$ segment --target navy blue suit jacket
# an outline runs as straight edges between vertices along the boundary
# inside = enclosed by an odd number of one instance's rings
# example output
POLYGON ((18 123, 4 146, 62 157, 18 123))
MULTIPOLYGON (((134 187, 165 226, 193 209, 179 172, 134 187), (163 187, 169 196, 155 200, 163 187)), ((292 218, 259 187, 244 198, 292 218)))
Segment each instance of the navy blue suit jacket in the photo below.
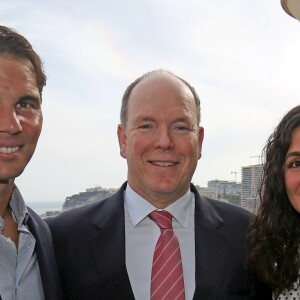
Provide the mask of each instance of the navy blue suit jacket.
POLYGON ((29 217, 27 223, 29 230, 36 239, 36 243, 35 250, 39 266, 45 299, 46 300, 58 300, 62 299, 61 287, 58 279, 58 275, 54 253, 53 248, 51 233, 45 221, 40 218, 33 210, 28 207, 29 217))
MULTIPOLYGON (((117 193, 106 199, 96 203, 68 211, 55 218, 47 219, 48 223, 52 232, 55 250, 64 293, 64 299, 71 300, 133 300, 134 298, 125 263, 125 240, 124 201, 123 194, 126 182, 117 193)), ((195 277, 196 287, 193 299, 211 300, 216 299, 260 299, 267 300, 272 298, 270 290, 244 269, 244 243, 246 230, 248 226, 251 214, 240 207, 213 200, 200 196, 195 187, 191 185, 192 191, 195 195, 195 257, 196 265, 195 277)))

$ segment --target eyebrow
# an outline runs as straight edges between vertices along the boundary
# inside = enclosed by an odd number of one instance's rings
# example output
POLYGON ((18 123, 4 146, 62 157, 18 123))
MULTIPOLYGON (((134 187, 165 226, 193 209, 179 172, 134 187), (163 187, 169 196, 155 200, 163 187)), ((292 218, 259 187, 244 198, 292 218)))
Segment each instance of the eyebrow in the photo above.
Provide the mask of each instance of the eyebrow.
MULTIPOLYGON (((151 116, 141 115, 143 116, 138 116, 136 119, 136 121, 152 121, 154 122, 155 120, 156 119, 151 116)), ((189 121, 189 118, 187 117, 178 117, 180 118, 176 118, 173 122, 173 123, 180 122, 185 122, 189 121)))
POLYGON ((293 156, 300 156, 300 152, 298 151, 293 151, 295 152, 291 152, 286 155, 286 159, 293 156))
POLYGON ((42 100, 39 94, 27 94, 29 95, 24 95, 19 98, 18 101, 30 100, 31 101, 37 101, 41 103, 42 101, 42 100))
POLYGON ((142 115, 143 116, 139 116, 135 119, 138 121, 153 121, 154 119, 153 118, 148 116, 142 115))

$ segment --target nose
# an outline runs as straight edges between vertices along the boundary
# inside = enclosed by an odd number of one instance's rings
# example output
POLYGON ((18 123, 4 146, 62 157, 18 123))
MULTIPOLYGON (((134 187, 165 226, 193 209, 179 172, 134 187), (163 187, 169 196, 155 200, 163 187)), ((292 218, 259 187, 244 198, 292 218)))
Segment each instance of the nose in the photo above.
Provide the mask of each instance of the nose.
POLYGON ((169 132, 168 128, 162 128, 158 130, 155 138, 155 148, 158 149, 162 150, 164 151, 173 149, 174 146, 173 139, 170 132, 169 132))
POLYGON ((0 106, 0 132, 3 132, 11 134, 15 134, 22 131, 22 127, 18 116, 13 108, 5 108, 2 106, 0 106))

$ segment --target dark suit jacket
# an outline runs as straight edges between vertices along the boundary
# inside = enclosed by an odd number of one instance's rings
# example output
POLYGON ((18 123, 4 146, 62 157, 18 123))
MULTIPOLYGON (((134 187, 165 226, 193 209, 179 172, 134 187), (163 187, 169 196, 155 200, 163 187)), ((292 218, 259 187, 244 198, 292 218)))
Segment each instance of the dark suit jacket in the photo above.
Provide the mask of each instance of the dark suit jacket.
MULTIPOLYGON (((125 242, 124 203, 123 194, 126 182, 116 194, 102 201, 66 212, 55 218, 47 220, 52 232, 59 271, 64 291, 64 299, 81 300, 129 300, 134 298, 126 268, 125 259, 125 242)), ((243 266, 245 233, 251 216, 247 211, 239 207, 206 198, 199 195, 196 189, 192 184, 192 191, 195 195, 195 238, 196 272, 195 276, 196 286, 194 298, 206 300, 215 299, 261 299, 266 300, 271 298, 271 292, 252 275, 246 272, 243 266)))
POLYGON ((59 283, 57 270, 53 248, 52 242, 51 233, 47 225, 34 211, 28 207, 29 217, 27 223, 29 230, 36 239, 36 243, 35 250, 40 270, 45 300, 58 300, 62 299, 61 292, 60 284, 59 283))

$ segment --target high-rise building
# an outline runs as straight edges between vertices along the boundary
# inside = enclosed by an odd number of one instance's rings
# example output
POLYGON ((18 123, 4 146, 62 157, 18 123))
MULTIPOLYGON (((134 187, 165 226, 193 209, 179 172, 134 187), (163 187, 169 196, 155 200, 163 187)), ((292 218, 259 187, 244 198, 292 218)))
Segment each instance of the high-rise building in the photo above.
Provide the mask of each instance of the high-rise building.
POLYGON ((241 206, 246 209, 252 212, 253 212, 257 209, 256 205, 258 196, 258 193, 262 177, 263 171, 263 165, 261 164, 256 164, 258 165, 253 165, 242 167, 242 187, 241 206))

